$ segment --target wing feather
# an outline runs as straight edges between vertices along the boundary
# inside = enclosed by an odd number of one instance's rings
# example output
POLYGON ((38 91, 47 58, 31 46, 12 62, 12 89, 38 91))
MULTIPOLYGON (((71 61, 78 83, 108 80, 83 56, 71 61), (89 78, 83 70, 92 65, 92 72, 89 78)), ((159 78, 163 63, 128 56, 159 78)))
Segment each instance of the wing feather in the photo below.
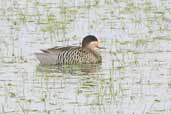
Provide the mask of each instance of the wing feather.
POLYGON ((56 54, 60 53, 64 51, 67 51, 73 48, 76 48, 78 46, 73 46, 61 47, 56 47, 58 46, 51 48, 43 50, 45 49, 41 49, 41 51, 45 53, 56 54))

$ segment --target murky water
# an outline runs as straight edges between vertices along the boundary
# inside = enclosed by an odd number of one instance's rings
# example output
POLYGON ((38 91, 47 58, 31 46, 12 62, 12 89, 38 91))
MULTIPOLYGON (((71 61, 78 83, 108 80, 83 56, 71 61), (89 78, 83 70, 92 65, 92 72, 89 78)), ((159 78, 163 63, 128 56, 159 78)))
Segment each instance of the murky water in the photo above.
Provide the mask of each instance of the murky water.
POLYGON ((48 0, 40 1, 24 0, 20 1, 16 0, 0 0, 0 113, 5 114, 171 114, 171 14, 171 0, 120 0, 78 0, 69 0, 65 1, 61 0, 52 1, 48 0), (108 49, 104 50, 100 50, 104 62, 100 65, 74 65, 52 66, 40 66, 34 55, 40 49, 56 46, 71 45, 79 45, 83 37, 88 34, 93 34, 99 37, 102 43, 108 49))

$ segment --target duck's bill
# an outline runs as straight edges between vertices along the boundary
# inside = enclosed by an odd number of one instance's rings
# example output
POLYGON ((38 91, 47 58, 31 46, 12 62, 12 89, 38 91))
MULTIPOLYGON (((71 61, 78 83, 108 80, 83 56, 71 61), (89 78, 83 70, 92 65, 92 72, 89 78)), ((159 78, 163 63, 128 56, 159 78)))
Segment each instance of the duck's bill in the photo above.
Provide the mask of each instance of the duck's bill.
POLYGON ((106 47, 97 47, 100 49, 106 49, 106 47))

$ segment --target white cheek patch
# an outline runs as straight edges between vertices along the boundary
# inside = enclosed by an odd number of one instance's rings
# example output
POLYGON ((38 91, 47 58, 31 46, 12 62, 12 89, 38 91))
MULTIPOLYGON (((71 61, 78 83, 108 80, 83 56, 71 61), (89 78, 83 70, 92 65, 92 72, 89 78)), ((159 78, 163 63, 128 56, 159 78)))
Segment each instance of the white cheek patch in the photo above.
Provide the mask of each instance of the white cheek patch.
POLYGON ((99 41, 98 43, 98 47, 101 47, 101 43, 99 41))
POLYGON ((89 46, 92 47, 98 47, 98 42, 96 41, 94 41, 90 43, 89 46))

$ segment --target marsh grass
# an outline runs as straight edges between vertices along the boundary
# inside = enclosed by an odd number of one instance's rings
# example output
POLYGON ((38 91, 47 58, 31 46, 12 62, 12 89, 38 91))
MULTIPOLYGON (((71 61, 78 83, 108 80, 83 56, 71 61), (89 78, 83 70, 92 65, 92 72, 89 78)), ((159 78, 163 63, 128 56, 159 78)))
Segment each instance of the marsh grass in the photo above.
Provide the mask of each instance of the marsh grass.
POLYGON ((59 0, 55 1, 36 1, 29 0, 25 1, 0 1, 0 83, 0 113, 5 114, 21 113, 24 114, 56 114, 60 113, 67 114, 75 114, 79 113, 84 114, 111 114, 115 113, 120 114, 170 114, 170 65, 171 40, 170 33, 170 7, 171 3, 168 1, 159 1, 157 2, 137 0, 139 1, 121 0, 104 0, 100 1, 96 0, 84 0, 78 1, 74 0, 68 1, 59 0), (55 46, 72 45, 78 45, 86 34, 94 34, 101 38, 102 44, 108 47, 106 50, 101 51, 103 62, 101 65, 75 65, 41 66, 36 64, 37 60, 34 56, 34 50, 42 49, 55 46))

